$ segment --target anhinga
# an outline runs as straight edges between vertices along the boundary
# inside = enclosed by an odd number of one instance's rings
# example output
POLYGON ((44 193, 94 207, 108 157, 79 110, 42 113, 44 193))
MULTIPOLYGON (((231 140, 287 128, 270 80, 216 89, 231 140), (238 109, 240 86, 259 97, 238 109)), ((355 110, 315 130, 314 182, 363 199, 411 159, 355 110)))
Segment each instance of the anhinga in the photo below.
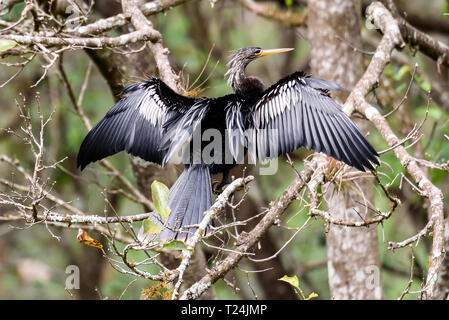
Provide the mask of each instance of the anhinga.
POLYGON ((129 154, 164 166, 174 154, 188 145, 189 154, 184 160, 185 169, 170 190, 168 203, 171 210, 167 227, 160 234, 161 239, 185 239, 196 230, 180 227, 198 224, 202 219, 202 214, 214 203, 210 174, 222 173, 225 180, 228 172, 246 152, 252 158, 260 161, 293 151, 301 146, 324 153, 360 170, 373 169, 371 162, 378 164, 377 153, 357 127, 330 96, 328 91, 342 89, 335 83, 327 80, 311 78, 302 72, 296 72, 282 79, 266 90, 259 79, 245 75, 245 68, 252 61, 262 56, 293 50, 287 49, 263 50, 258 47, 246 47, 235 52, 228 65, 226 76, 235 93, 217 98, 191 98, 177 94, 158 78, 152 77, 146 81, 132 84, 124 89, 121 98, 89 133, 81 145, 77 160, 81 170, 90 163, 124 150, 129 154), (208 129, 217 129, 222 135, 223 152, 215 150, 212 162, 202 158, 197 162, 192 159, 206 147, 204 140, 195 148, 192 137, 197 131, 204 132, 208 129), (225 161, 226 150, 232 154, 232 162, 225 161))

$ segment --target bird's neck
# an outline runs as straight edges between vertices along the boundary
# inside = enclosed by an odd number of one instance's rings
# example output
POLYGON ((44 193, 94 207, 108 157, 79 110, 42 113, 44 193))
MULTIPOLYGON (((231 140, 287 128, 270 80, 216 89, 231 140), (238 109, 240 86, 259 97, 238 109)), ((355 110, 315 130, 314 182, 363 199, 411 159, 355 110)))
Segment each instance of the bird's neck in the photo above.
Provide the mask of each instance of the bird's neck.
POLYGON ((250 76, 249 76, 242 79, 241 80, 237 88, 233 87, 236 93, 247 97, 253 97, 258 95, 264 91, 264 86, 262 82, 258 78, 250 76))
POLYGON ((226 75, 229 76, 228 82, 236 93, 243 96, 252 96, 260 93, 264 90, 264 86, 262 82, 256 77, 246 76, 245 72, 245 68, 239 68, 236 70, 229 69, 226 75))

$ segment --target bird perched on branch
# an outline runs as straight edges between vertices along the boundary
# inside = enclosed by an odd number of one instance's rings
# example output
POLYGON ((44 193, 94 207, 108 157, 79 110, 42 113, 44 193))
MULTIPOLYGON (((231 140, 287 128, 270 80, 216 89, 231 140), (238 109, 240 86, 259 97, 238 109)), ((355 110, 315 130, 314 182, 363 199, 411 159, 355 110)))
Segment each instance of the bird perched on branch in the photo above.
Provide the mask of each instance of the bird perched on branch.
POLYGON ((255 161, 263 161, 292 151, 302 146, 322 152, 362 171, 374 169, 372 163, 378 164, 377 153, 357 127, 329 95, 329 90, 342 90, 337 84, 329 80, 311 78, 302 72, 296 72, 287 76, 265 90, 261 80, 245 75, 245 68, 253 60, 267 55, 294 50, 289 48, 285 49, 262 50, 258 47, 246 47, 236 51, 228 64, 227 79, 235 93, 217 98, 193 98, 179 95, 158 78, 152 77, 146 81, 132 84, 124 89, 121 98, 88 134, 81 145, 77 160, 81 170, 90 163, 124 150, 130 154, 163 166, 177 154, 181 154, 185 169, 170 190, 168 203, 171 213, 159 238, 186 240, 196 229, 185 227, 197 224, 202 220, 203 214, 214 202, 210 174, 223 173, 225 184, 228 171, 242 160, 245 154, 255 161), (214 148, 210 148, 210 136, 217 132, 222 136, 214 148), (207 132, 209 138, 203 138, 207 132))

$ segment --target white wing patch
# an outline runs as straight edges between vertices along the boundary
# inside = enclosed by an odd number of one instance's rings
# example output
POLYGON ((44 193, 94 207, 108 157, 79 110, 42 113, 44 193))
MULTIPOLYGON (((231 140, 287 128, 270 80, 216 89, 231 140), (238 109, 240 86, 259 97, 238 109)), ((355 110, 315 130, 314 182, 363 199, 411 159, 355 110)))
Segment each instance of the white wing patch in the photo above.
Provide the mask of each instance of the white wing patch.
MULTIPOLYGON (((256 105, 254 109, 260 111, 255 113, 255 123, 260 123, 261 127, 263 127, 280 115, 287 109, 290 110, 291 106, 299 102, 302 102, 302 95, 301 90, 293 88, 299 84, 297 80, 290 80, 290 81, 280 86, 265 94, 259 101, 256 105)), ((302 78, 298 80, 303 84, 305 84, 305 82, 302 78)))
POLYGON ((159 97, 156 90, 156 88, 154 85, 146 88, 146 93, 140 103, 138 107, 139 114, 140 114, 149 122, 155 127, 159 125, 160 122, 163 122, 163 118, 166 112, 166 107, 159 97))

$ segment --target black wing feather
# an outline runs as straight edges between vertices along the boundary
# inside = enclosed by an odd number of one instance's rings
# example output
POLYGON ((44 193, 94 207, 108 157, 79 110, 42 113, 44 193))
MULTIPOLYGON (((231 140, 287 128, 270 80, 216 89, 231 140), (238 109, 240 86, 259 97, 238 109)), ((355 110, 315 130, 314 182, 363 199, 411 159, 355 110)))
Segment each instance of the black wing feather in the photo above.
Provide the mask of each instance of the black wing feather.
POLYGON ((145 82, 135 83, 128 86, 123 90, 121 99, 116 103, 87 135, 80 148, 77 159, 78 166, 83 169, 90 163, 124 150, 130 154, 155 163, 162 164, 165 154, 168 150, 160 150, 162 138, 167 131, 163 124, 168 120, 174 122, 179 121, 188 110, 197 100, 179 95, 172 90, 159 79, 153 77, 145 82))

